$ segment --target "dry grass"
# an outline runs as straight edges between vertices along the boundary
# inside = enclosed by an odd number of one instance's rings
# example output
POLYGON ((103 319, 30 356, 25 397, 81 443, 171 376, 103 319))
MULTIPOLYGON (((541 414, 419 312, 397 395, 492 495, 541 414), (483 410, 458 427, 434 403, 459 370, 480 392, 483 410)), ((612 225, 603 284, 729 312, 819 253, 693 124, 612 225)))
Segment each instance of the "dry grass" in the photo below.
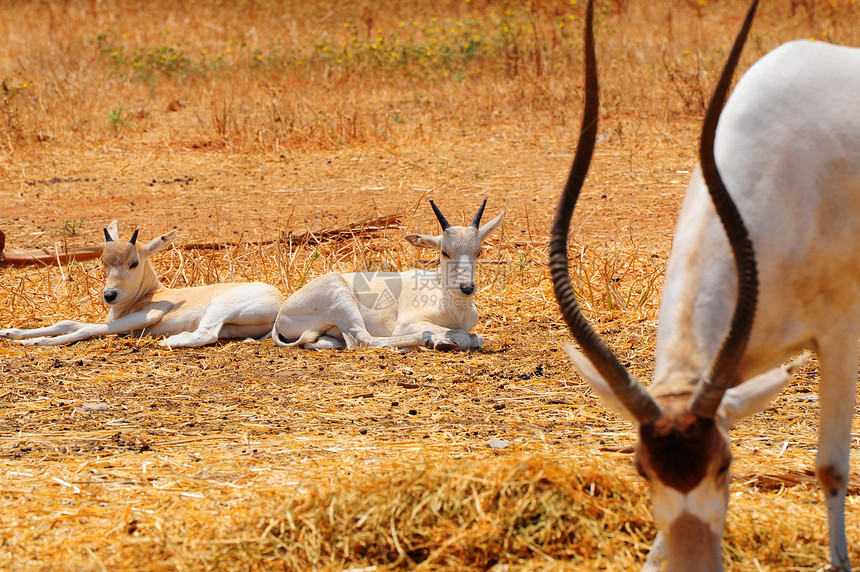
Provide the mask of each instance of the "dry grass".
MULTIPOLYGON (((108 221, 119 218, 123 237, 139 226, 142 239, 176 227, 178 246, 153 260, 163 281, 175 287, 229 280, 264 280, 288 293, 329 270, 400 269, 433 264, 401 239, 406 232, 433 232, 437 225, 425 201, 432 195, 452 222, 469 219, 483 196, 489 198, 488 215, 506 209, 504 232, 485 245, 478 298, 485 349, 459 354, 373 350, 342 352, 281 351, 270 344, 225 343, 201 349, 169 351, 148 340, 100 339, 61 348, 26 348, 0 343, 0 508, 0 567, 13 570, 363 569, 629 570, 642 560, 654 533, 640 481, 629 466, 630 426, 607 413, 568 365, 560 348, 568 338, 558 319, 546 268, 547 230, 558 189, 568 168, 579 115, 581 3, 407 2, 381 7, 370 1, 318 3, 131 3, 70 1, 0 5, 0 29, 7 40, 0 56, 0 224, 10 248, 48 248, 97 244, 108 221), (322 229, 341 229, 382 216, 400 224, 371 233, 340 232, 321 243, 311 239, 322 229), (504 451, 487 448, 490 438, 508 442, 504 451)), ((600 3, 598 40, 603 99, 601 141, 573 231, 572 272, 589 316, 637 376, 650 377, 659 293, 675 216, 693 163, 702 104, 743 11, 745 2, 613 2, 600 3)), ((736 427, 733 492, 724 548, 729 570, 815 570, 827 561, 825 510, 811 475, 817 425, 816 372, 814 363, 771 408, 736 427)), ((99 321, 104 318, 98 262, 47 268, 0 268, 0 327, 41 325, 65 318, 99 321)), ((855 3, 764 2, 743 65, 784 41, 802 36, 860 46, 855 3)), ((854 562, 860 561, 856 470, 848 502, 848 534, 854 562)))

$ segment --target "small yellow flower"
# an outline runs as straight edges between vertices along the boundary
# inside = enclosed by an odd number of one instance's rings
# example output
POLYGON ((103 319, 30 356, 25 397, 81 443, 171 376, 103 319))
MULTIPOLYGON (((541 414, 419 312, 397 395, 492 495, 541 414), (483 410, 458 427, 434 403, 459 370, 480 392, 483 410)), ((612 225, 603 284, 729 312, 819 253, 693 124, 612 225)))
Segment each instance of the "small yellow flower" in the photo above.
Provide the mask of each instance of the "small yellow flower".
POLYGON ((201 51, 201 54, 204 56, 208 55, 208 51, 204 49, 204 50, 201 51))
POLYGON ((28 82, 24 82, 22 85, 22 88, 25 89, 29 87, 29 83, 28 82))
POLYGON ((262 55, 257 53, 256 58, 258 61, 262 60, 262 55))
MULTIPOLYGON (((225 52, 229 54, 232 53, 232 49, 228 47, 225 51, 225 52)), ((324 49, 327 50, 327 47, 324 49)))

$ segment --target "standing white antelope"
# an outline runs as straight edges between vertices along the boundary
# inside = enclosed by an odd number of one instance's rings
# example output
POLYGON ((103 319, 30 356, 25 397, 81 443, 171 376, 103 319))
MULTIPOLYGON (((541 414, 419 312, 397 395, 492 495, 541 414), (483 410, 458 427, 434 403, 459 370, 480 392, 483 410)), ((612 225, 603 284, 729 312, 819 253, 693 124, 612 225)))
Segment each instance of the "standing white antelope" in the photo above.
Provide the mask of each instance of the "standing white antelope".
POLYGON ((134 231, 130 241, 119 241, 117 221, 113 221, 104 231, 106 241, 101 259, 106 271, 106 282, 102 298, 110 307, 105 324, 63 321, 51 326, 29 330, 13 329, 0 330, 0 338, 7 338, 26 345, 60 345, 111 334, 127 334, 168 336, 159 344, 172 347, 197 347, 228 338, 259 338, 269 333, 284 297, 276 288, 264 283, 227 283, 174 289, 166 288, 159 280, 149 260, 150 256, 168 246, 178 233, 172 230, 142 246, 136 243, 138 231, 134 231))
POLYGON ((665 557, 669 571, 722 571, 720 545, 727 509, 731 454, 728 430, 734 421, 763 409, 788 381, 806 355, 784 366, 778 365, 803 348, 816 351, 820 359, 820 427, 816 472, 824 493, 830 531, 831 570, 851 570, 844 519, 852 420, 855 404, 860 323, 860 111, 860 50, 810 41, 790 42, 764 56, 742 78, 720 114, 757 2, 753 3, 721 76, 703 124, 699 167, 692 176, 677 225, 667 269, 658 326, 654 378, 647 390, 628 372, 585 319, 578 306, 568 274, 567 241, 571 216, 591 159, 597 130, 598 90, 590 2, 586 27, 586 91, 584 116, 576 156, 553 223, 550 265, 557 298, 565 320, 583 352, 570 349, 571 359, 608 406, 638 425, 637 468, 649 483, 659 533, 644 568, 655 571, 665 557))
POLYGON ((335 348, 360 346, 405 348, 422 346, 443 350, 479 348, 483 343, 482 337, 469 331, 478 323, 478 312, 474 304, 476 259, 481 255, 482 242, 502 223, 503 212, 484 225, 480 223, 486 203, 485 199, 470 225, 466 227, 450 225, 434 202, 429 201, 443 230, 441 235, 407 235, 404 239, 416 246, 440 251, 440 267, 434 271, 330 273, 313 280, 298 290, 284 302, 272 330, 272 338, 279 346, 298 346, 310 349, 335 348))

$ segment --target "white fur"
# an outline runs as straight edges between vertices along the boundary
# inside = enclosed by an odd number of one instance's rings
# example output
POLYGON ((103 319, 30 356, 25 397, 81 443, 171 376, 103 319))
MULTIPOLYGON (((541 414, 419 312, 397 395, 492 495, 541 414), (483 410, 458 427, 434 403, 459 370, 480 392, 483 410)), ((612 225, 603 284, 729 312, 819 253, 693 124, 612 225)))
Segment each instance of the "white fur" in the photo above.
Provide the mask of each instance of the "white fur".
POLYGON ((272 331, 273 340, 280 346, 298 346, 317 349, 362 346, 407 348, 422 346, 440 349, 467 349, 480 347, 483 343, 482 336, 469 332, 478 322, 478 313, 474 303, 476 258, 480 254, 482 242, 499 226, 503 218, 503 212, 480 228, 452 226, 438 236, 408 235, 405 239, 415 246, 437 250, 441 253, 439 270, 433 271, 415 270, 397 273, 329 273, 310 282, 288 298, 281 308, 272 331))
MULTIPOLYGON (((724 426, 762 409, 787 381, 799 362, 772 369, 801 349, 816 350, 820 359, 820 427, 817 472, 824 489, 830 529, 830 550, 833 569, 850 570, 844 521, 844 500, 848 481, 851 426, 857 383, 858 342, 860 331, 860 103, 860 49, 799 40, 781 46, 762 58, 741 78, 723 110, 716 133, 715 150, 716 164, 745 222, 755 248, 760 283, 757 309, 749 343, 739 368, 739 378, 747 382, 727 391, 717 417, 724 426)), ((655 373, 649 391, 656 397, 687 392, 713 359, 729 325, 737 296, 736 270, 728 242, 698 168, 688 186, 667 269, 657 336, 655 373)), ((580 367, 601 395, 610 390, 593 367, 580 367)), ((657 552, 645 569, 656 569, 656 562, 665 555, 666 530, 655 543, 657 552)), ((619 401, 610 396, 606 404, 618 409, 619 401)), ((655 515, 661 510, 659 495, 655 499, 655 515)))
POLYGON ((106 270, 105 300, 110 306, 105 325, 64 320, 52 326, 28 330, 14 329, 0 330, 0 338, 12 339, 23 345, 60 345, 111 334, 126 334, 168 336, 159 344, 172 347, 203 346, 224 338, 260 338, 270 331, 284 296, 275 288, 263 283, 229 283, 177 289, 168 289, 159 281, 148 259, 153 254, 167 247, 177 234, 175 230, 154 239, 144 246, 118 240, 117 221, 113 221, 107 230, 113 240, 106 243, 102 259, 106 270))

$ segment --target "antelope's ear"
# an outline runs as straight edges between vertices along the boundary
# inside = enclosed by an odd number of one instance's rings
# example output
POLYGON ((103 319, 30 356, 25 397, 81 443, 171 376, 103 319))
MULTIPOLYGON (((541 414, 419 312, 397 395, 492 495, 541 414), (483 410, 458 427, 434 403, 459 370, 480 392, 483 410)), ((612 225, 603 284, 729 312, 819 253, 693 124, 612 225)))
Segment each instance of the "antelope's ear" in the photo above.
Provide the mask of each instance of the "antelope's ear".
POLYGON ((504 211, 496 217, 480 227, 478 231, 478 237, 480 242, 482 242, 500 225, 503 220, 504 216, 504 211))
POLYGON ((411 234, 404 237, 410 244, 420 248, 427 248, 439 251, 441 248, 442 235, 437 236, 427 235, 411 234))
POLYGON ((631 412, 626 408, 600 374, 589 359, 570 344, 565 344, 564 348, 569 358, 575 367, 586 380, 607 408, 611 410, 626 420, 638 427, 639 423, 631 412))
POLYGON ((765 409, 790 380, 795 371, 810 357, 811 353, 805 350, 799 357, 784 365, 768 371, 744 382, 726 391, 718 409, 730 426, 735 422, 765 409))
POLYGON ((119 241, 118 224, 118 220, 113 220, 104 230, 106 237, 110 237, 110 241, 119 241))
POLYGON ((178 233, 175 229, 150 241, 144 248, 149 256, 167 247, 174 239, 178 233))

